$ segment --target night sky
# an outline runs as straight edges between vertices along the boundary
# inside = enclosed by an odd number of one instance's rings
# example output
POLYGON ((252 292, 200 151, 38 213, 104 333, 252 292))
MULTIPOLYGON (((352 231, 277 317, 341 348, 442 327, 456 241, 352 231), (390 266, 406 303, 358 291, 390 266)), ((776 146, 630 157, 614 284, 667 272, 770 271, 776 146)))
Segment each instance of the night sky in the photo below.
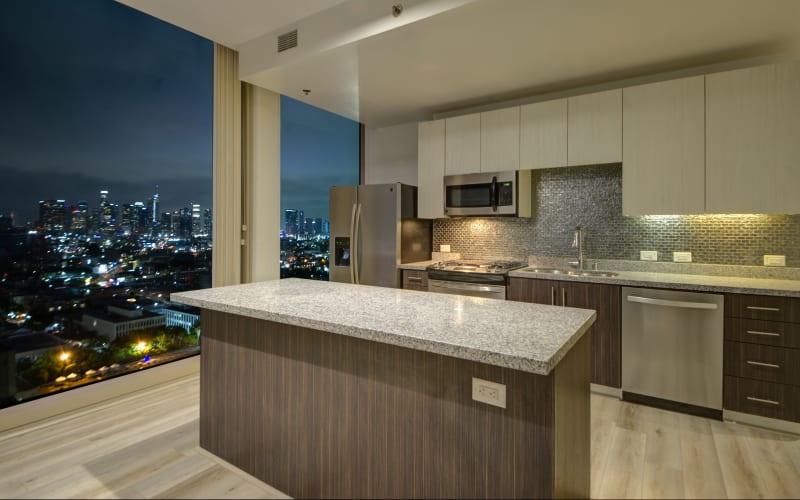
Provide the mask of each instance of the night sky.
POLYGON ((17 225, 37 219, 39 199, 66 199, 69 204, 84 198, 92 208, 98 205, 99 189, 109 189, 111 201, 119 204, 149 199, 158 183, 164 211, 197 203, 206 209, 211 203, 213 92, 213 44, 205 39, 110 0, 0 0, 0 202, 0 214, 17 213, 17 225))
MULTIPOLYGON (((205 209, 212 203, 213 45, 210 41, 111 0, 0 0, 0 215, 15 213, 18 226, 37 219, 39 199, 88 200, 90 208, 97 206, 101 189, 110 190, 109 200, 118 204, 149 200, 158 184, 162 212, 198 203, 205 209)), ((305 210, 305 216, 328 218, 329 186, 358 184, 359 158, 358 123, 284 96, 281 100, 282 207, 305 210)))
POLYGON ((329 219, 329 190, 331 186, 356 185, 359 181, 359 123, 282 95, 281 103, 281 211, 288 208, 304 210, 307 218, 329 219))

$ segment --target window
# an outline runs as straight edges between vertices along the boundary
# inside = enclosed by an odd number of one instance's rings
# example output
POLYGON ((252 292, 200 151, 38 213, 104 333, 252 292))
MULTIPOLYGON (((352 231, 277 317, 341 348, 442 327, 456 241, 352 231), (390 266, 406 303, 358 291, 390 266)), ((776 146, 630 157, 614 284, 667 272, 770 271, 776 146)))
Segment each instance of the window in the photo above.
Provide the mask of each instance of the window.
POLYGON ((209 41, 113 1, 6 0, 0 3, 0 110, 0 261, 0 407, 47 395, 198 353, 199 328, 197 311, 185 311, 180 321, 165 321, 175 313, 167 299, 170 292, 211 286, 213 46, 209 41))
POLYGON ((282 95, 281 100, 281 199, 282 221, 281 246, 281 278, 295 277, 328 280, 329 236, 329 191, 331 186, 355 185, 359 183, 360 163, 360 127, 359 123, 282 95))

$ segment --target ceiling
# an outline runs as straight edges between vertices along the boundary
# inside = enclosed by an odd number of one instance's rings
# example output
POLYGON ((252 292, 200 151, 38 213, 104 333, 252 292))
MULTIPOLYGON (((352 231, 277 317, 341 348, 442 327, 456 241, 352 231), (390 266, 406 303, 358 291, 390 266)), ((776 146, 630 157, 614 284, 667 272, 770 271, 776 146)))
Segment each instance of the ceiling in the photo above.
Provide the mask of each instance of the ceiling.
MULTIPOLYGON (((239 76, 244 80, 377 127, 432 118, 434 114, 489 103, 660 73, 761 57, 800 58, 800 0, 483 0, 454 2, 404 24, 393 25, 358 36, 339 37, 340 43, 329 43, 331 35, 317 37, 313 50, 292 49, 281 54, 280 61, 251 40, 293 24, 299 28, 300 40, 313 39, 322 19, 339 20, 328 25, 352 31, 357 27, 341 19, 360 19, 357 23, 366 23, 369 16, 355 16, 377 0, 284 1, 238 0, 236 14, 224 11, 216 0, 120 0, 137 8, 158 8, 163 19, 218 41, 240 48, 242 58, 254 62, 239 76), (259 30, 251 20, 267 11, 274 16, 259 30), (317 22, 304 24, 304 18, 315 18, 317 22), (300 89, 312 89, 306 97, 300 89)), ((446 0, 406 0, 412 4, 442 3, 446 0)))

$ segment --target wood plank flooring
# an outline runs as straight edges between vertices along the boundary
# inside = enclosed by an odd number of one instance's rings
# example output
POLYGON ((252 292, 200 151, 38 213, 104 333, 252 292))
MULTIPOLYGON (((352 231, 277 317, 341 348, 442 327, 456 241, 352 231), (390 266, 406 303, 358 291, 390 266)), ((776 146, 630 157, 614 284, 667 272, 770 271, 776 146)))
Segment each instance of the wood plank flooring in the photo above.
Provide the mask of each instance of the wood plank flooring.
MULTIPOLYGON (((230 467, 198 447, 199 376, 190 376, 161 386, 111 400, 104 403, 0 434, 0 498, 286 498, 279 491, 230 467)), ((747 426, 704 419, 622 402, 613 397, 592 394, 592 496, 598 498, 800 498, 800 437, 747 426)))
POLYGON ((176 381, 0 434, 0 497, 7 498, 287 498, 279 491, 231 467, 199 447, 199 375, 193 375, 176 381))
POLYGON ((718 421, 680 414, 620 401, 616 398, 592 394, 592 498, 800 498, 800 437, 761 429, 745 425, 718 421))

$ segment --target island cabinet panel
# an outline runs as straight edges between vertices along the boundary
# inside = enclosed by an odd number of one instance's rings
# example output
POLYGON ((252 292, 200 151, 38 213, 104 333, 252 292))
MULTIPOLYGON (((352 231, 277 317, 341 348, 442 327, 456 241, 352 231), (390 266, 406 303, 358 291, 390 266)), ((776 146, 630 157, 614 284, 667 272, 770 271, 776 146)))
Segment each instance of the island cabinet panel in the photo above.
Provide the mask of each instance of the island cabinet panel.
POLYGON ((200 446, 291 496, 309 498, 483 498, 589 497, 589 340, 586 334, 549 375, 544 376, 431 353, 232 314, 204 310, 201 367, 201 417, 200 446), (472 376, 502 383, 507 386, 507 408, 500 408, 471 400, 472 376))
POLYGON ((568 281, 549 280, 511 277, 509 281, 508 299, 542 304, 591 309, 596 311, 597 317, 591 331, 592 341, 591 383, 621 388, 621 308, 620 287, 615 285, 594 284, 568 281))

